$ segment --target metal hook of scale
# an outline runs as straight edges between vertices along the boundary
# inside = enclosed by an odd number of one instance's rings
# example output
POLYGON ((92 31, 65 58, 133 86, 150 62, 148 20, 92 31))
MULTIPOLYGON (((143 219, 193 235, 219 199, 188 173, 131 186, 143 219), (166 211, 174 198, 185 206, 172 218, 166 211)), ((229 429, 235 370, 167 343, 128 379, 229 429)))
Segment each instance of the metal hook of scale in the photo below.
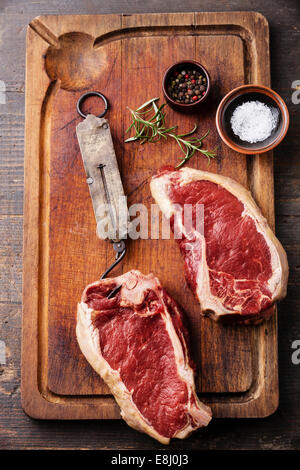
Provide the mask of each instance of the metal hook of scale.
MULTIPOLYGON (((98 219, 98 214, 99 204, 105 200, 107 204, 109 213, 112 232, 116 234, 116 229, 117 225, 116 220, 120 214, 120 210, 127 210, 127 208, 117 209, 115 202, 117 196, 125 196, 114 150, 108 122, 104 119, 100 119, 105 115, 108 109, 108 99, 100 92, 93 91, 84 94, 79 98, 76 106, 79 115, 86 119, 76 126, 76 130, 82 156, 87 176, 87 181, 92 199, 96 222, 101 224, 101 219, 98 219), (99 116, 86 115, 81 108, 84 101, 90 96, 96 96, 102 99, 105 107, 103 112, 99 116), (105 163, 100 163, 96 161, 100 147, 102 152, 101 158, 104 156, 105 163)), ((111 235, 110 240, 116 253, 116 259, 105 271, 100 278, 103 279, 119 264, 126 254, 126 246, 122 237, 115 239, 111 235)), ((108 298, 113 297, 121 287, 119 284, 108 296, 108 298)))

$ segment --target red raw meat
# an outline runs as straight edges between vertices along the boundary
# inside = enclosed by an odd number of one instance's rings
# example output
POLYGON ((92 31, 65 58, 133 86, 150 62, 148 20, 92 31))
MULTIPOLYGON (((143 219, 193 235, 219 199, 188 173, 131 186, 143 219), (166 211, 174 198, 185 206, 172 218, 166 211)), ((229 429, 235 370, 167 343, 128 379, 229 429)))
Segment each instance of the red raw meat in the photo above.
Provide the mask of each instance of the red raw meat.
POLYGON ((76 332, 79 345, 83 353, 91 365, 101 376, 108 385, 121 409, 121 415, 129 425, 138 430, 146 433, 167 445, 172 437, 185 438, 193 431, 208 424, 211 418, 211 410, 200 402, 196 394, 194 380, 194 368, 189 353, 189 340, 182 309, 162 287, 159 281, 151 274, 146 276, 137 271, 131 271, 118 277, 101 280, 87 286, 83 293, 81 302, 78 306, 77 328, 76 332), (122 287, 115 297, 107 299, 108 294, 121 283, 122 287))
POLYGON ((175 221, 182 227, 182 237, 178 241, 181 252, 185 260, 185 274, 187 282, 199 301, 202 313, 216 319, 235 319, 246 322, 258 322, 272 313, 272 304, 286 295, 288 268, 286 253, 265 220, 250 193, 242 186, 230 178, 208 172, 186 168, 176 171, 172 168, 162 168, 150 184, 152 194, 165 216, 171 220, 173 230, 175 221), (179 215, 185 203, 193 206, 193 218, 191 227, 187 232, 186 224, 179 215), (195 217, 197 204, 204 206, 204 231, 197 231, 195 217))

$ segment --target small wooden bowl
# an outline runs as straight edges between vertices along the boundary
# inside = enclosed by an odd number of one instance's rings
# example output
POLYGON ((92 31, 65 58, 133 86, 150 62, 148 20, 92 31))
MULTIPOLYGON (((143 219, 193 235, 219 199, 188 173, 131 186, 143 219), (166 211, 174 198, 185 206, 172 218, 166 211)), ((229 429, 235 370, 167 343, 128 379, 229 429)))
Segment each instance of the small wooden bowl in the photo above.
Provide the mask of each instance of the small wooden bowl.
POLYGON ((211 85, 210 76, 205 67, 198 62, 194 60, 184 60, 174 64, 167 69, 164 75, 162 86, 164 95, 167 102, 172 108, 178 111, 188 112, 192 112, 198 109, 207 98, 209 94, 211 85), (173 72, 178 71, 187 66, 190 66, 199 71, 205 76, 207 85, 205 95, 201 97, 197 102, 189 104, 180 103, 171 98, 167 91, 167 87, 171 76, 173 72))
POLYGON ((245 154, 258 154, 266 152, 276 147, 283 139, 287 132, 289 125, 289 115, 287 107, 282 98, 274 91, 267 87, 259 85, 245 85, 234 89, 223 98, 218 107, 216 115, 216 124, 218 132, 221 138, 229 147, 238 152, 245 154), (261 142, 251 143, 243 141, 232 132, 230 121, 235 108, 247 101, 251 101, 256 100, 279 110, 279 118, 277 127, 268 138, 261 142))

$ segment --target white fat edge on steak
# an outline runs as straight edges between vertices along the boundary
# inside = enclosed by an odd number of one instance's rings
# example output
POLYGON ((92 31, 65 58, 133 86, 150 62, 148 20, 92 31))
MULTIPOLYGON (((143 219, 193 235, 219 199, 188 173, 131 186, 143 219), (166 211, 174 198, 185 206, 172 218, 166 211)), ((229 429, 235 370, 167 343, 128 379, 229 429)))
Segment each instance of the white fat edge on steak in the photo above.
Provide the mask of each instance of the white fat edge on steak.
POLYGON ((286 289, 288 273, 288 264, 285 251, 268 224, 254 200, 250 192, 244 187, 231 178, 199 170, 195 170, 190 168, 181 169, 182 175, 181 186, 193 181, 199 180, 199 175, 201 180, 206 180, 211 181, 219 185, 235 196, 243 205, 244 209, 241 215, 243 218, 246 214, 254 221, 257 231, 262 234, 270 250, 271 262, 273 274, 268 281, 268 286, 274 300, 278 300, 286 295, 286 289))
POLYGON ((92 323, 92 315, 95 311, 87 307, 87 303, 81 302, 78 306, 76 333, 78 343, 82 352, 90 364, 94 369, 102 378, 109 388, 121 410, 120 414, 127 424, 138 431, 146 433, 163 444, 170 444, 170 439, 160 434, 147 422, 134 403, 132 399, 132 394, 127 388, 123 382, 118 371, 111 368, 107 361, 103 358, 99 344, 99 333, 92 323))
MULTIPOLYGON (((272 294, 273 301, 279 300, 286 295, 288 272, 288 266, 286 254, 282 246, 268 225, 260 210, 253 199, 251 193, 245 188, 231 178, 208 172, 187 168, 154 177, 150 184, 151 192, 154 198, 159 205, 166 218, 169 218, 176 213, 176 208, 170 200, 168 193, 169 180, 176 175, 178 185, 183 186, 192 182, 204 180, 210 181, 223 187, 236 197, 243 205, 244 209, 242 215, 248 214, 254 220, 257 230, 263 235, 270 250, 273 275, 267 283, 272 294)), ((209 269, 206 262, 206 249, 204 249, 202 254, 201 261, 197 275, 197 286, 196 292, 201 308, 203 312, 207 311, 218 312, 218 316, 229 313, 237 313, 236 310, 226 309, 217 297, 213 296, 210 289, 209 274, 209 269), (201 290, 199 286, 204 286, 205 290, 201 290), (203 298, 203 292, 205 292, 205 298, 203 298), (202 297, 200 302, 200 292, 202 297)), ((196 238, 201 239, 202 247, 205 247, 205 238, 198 232, 194 231, 196 238)), ((187 235, 180 220, 179 221, 183 233, 187 235)), ((244 279, 239 279, 236 282, 244 279)))
MULTIPOLYGON (((165 323, 165 327, 172 344, 172 348, 174 352, 177 372, 187 387, 188 395, 188 412, 190 417, 185 427, 175 433, 174 437, 182 439, 186 438, 191 432, 195 430, 195 426, 193 427, 192 419, 196 424, 199 427, 207 425, 211 419, 211 412, 210 408, 200 402, 196 393, 194 376, 194 372, 189 363, 189 351, 183 334, 181 334, 181 342, 177 333, 170 314, 163 300, 163 296, 162 291, 156 293, 160 296, 162 304, 164 308, 164 316, 162 317, 165 323), (192 398, 194 398, 196 406, 192 402, 192 398)), ((178 312, 177 307, 175 307, 177 315, 180 317, 180 313, 178 312)))
MULTIPOLYGON (((235 304, 233 309, 224 307, 224 305, 220 299, 212 294, 210 287, 210 283, 209 272, 214 271, 208 267, 206 256, 206 242, 205 237, 195 230, 194 231, 195 236, 200 240, 202 245, 201 262, 199 265, 197 276, 197 286, 196 291, 199 302, 206 306, 204 311, 210 312, 211 315, 217 317, 221 315, 235 313, 240 313, 242 309, 242 302, 244 298, 242 294, 244 291, 241 289, 237 289, 241 297, 241 301, 239 304, 235 304), (203 292, 208 293, 209 291, 209 295, 205 296, 205 302, 203 292)), ((241 216, 249 215, 255 222, 256 229, 262 233, 265 240, 265 234, 261 231, 256 219, 253 216, 247 209, 247 205, 243 204, 244 209, 241 216)), ((274 263, 278 256, 273 244, 268 244, 268 238, 267 243, 274 263)), ((182 186, 195 180, 188 178, 187 182, 183 181, 179 184, 182 186)), ((234 284, 241 281, 246 281, 246 279, 240 278, 233 280, 234 284)), ((261 302, 263 298, 269 298, 265 295, 261 294, 260 298, 261 302)), ((187 235, 182 224, 181 225, 182 229, 186 236, 187 235)), ((222 270, 217 272, 221 274, 222 270)), ((274 274, 278 274, 277 270, 274 274)))
MULTIPOLYGON (((159 280, 152 274, 143 277, 143 282, 139 288, 139 281, 140 273, 133 270, 127 274, 127 277, 121 290, 121 306, 127 306, 138 305, 142 303, 144 299, 144 292, 148 289, 153 291, 160 300, 164 310, 164 315, 162 315, 166 330, 171 341, 172 347, 174 354, 177 372, 179 376, 187 386, 188 394, 188 412, 191 417, 188 421, 185 427, 177 431, 173 437, 184 439, 196 428, 192 426, 191 418, 193 417, 198 427, 207 425, 211 419, 211 410, 205 405, 200 402, 197 396, 195 388, 194 373, 193 369, 189 366, 189 360, 188 349, 183 334, 181 334, 181 338, 185 348, 183 348, 166 305, 163 299, 163 291, 159 280), (193 396, 197 407, 190 401, 193 396), (122 296, 122 289, 124 294, 122 296)), ((142 315, 154 315, 148 309, 148 313, 142 315)), ((180 315, 176 306, 176 315, 180 315)))
MULTIPOLYGON (((76 329, 77 339, 81 350, 90 364, 108 385, 121 409, 121 415, 126 422, 132 427, 140 431, 148 434, 163 444, 169 444, 170 439, 158 433, 140 412, 132 399, 132 392, 127 389, 120 376, 119 372, 111 368, 107 361, 103 358, 100 347, 99 336, 99 331, 93 326, 92 317, 94 310, 88 307, 83 300, 78 306, 77 325, 76 329)), ((143 286, 135 288, 139 284, 138 277, 142 275, 137 271, 130 272, 115 278, 116 283, 122 283, 121 294, 121 306, 131 306, 135 304, 141 304, 144 298, 144 291, 151 288, 161 299, 164 309, 165 316, 161 316, 165 322, 172 344, 178 372, 180 371, 179 375, 188 384, 189 398, 189 411, 196 421, 198 419, 201 423, 198 427, 208 424, 210 420, 210 409, 204 405, 199 401, 195 391, 194 374, 188 363, 188 358, 182 359, 185 355, 171 319, 162 298, 162 291, 156 287, 160 286, 160 282, 151 273, 147 276, 143 276, 143 286), (199 407, 199 411, 195 406, 192 411, 191 408, 190 398, 193 392, 195 401, 199 407), (126 288, 126 295, 124 292, 126 288)), ((187 437, 196 428, 192 428, 190 421, 187 426, 177 432, 174 436, 182 439, 187 437)), ((94 283, 86 287, 85 292, 91 286, 96 284, 94 283)), ((110 283, 110 279, 100 281, 110 283)))
MULTIPOLYGON (((210 311, 211 312, 218 312, 218 315, 232 313, 232 310, 226 309, 218 297, 214 296, 211 292, 209 274, 209 269, 206 260, 206 244, 205 237, 194 229, 192 230, 196 238, 200 241, 202 246, 201 261, 199 264, 196 279, 196 293, 200 306, 202 312, 210 311), (205 292, 205 297, 203 296, 203 292, 205 292)), ((168 191, 167 192, 170 177, 173 173, 171 174, 167 174, 154 179, 150 184, 151 192, 153 197, 160 207, 165 217, 170 219, 172 215, 176 216, 176 206, 172 204, 169 198, 168 191)), ((180 215, 176 221, 181 232, 187 239, 189 238, 181 219, 180 215)))
MULTIPOLYGON (((196 279, 196 293, 200 306, 203 311, 208 311, 222 313, 220 314, 232 313, 232 311, 226 309, 218 297, 215 296, 211 293, 210 284, 209 272, 210 270, 207 264, 206 257, 206 241, 204 236, 193 228, 192 233, 201 244, 201 260, 198 266, 197 274, 196 279), (203 297, 203 292, 207 293, 205 296, 205 300, 203 297)), ((188 241, 189 236, 185 229, 180 216, 176 222, 181 232, 185 237, 188 241)), ((174 216, 176 211, 174 210, 174 216)))

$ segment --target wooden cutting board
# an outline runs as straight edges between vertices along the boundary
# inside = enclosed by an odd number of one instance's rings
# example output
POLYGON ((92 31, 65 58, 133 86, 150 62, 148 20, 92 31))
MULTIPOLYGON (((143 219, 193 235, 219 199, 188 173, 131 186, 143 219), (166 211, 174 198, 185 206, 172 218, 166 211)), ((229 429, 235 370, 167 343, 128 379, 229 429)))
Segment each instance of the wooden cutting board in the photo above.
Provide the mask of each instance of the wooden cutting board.
MULTIPOLYGON (((234 87, 250 82, 270 86, 268 23, 261 14, 251 12, 193 13, 131 15, 49 16, 35 18, 28 27, 27 41, 24 241, 24 291, 22 366, 22 401, 24 410, 33 418, 94 419, 119 418, 119 410, 103 381, 91 368, 79 350, 75 337, 76 307, 85 285, 97 279, 114 258, 110 243, 97 239, 93 211, 74 128, 81 120, 76 111, 76 103, 83 90, 100 90, 109 98, 110 107, 108 117, 128 204, 143 203, 149 207, 153 202, 149 188, 149 179, 156 169, 166 164, 177 164, 180 153, 174 141, 143 145, 124 143, 124 132, 130 121, 127 105, 134 109, 152 97, 159 96, 163 98, 161 85, 164 72, 169 65, 182 59, 196 59, 206 67, 212 78, 212 94, 210 103, 194 116, 183 115, 167 107, 167 123, 178 124, 181 131, 187 131, 197 122, 200 136, 210 129, 205 145, 209 150, 218 147, 218 158, 208 167, 205 157, 196 156, 189 162, 189 166, 230 176, 251 190, 254 197, 273 228, 274 221, 273 162, 271 153, 258 156, 247 156, 236 153, 223 145, 216 131, 215 112, 222 97, 234 87)), ((215 417, 264 417, 274 412, 278 404, 277 345, 277 315, 261 326, 222 326, 199 316, 199 305, 185 283, 183 273, 183 261, 174 240, 149 240, 129 241, 126 258, 113 275, 135 268, 144 273, 154 272, 173 297, 185 308, 190 320, 194 354, 198 368, 197 388, 200 398, 211 406, 215 417)), ((89 111, 99 115, 99 103, 91 100, 87 105, 89 111)))

